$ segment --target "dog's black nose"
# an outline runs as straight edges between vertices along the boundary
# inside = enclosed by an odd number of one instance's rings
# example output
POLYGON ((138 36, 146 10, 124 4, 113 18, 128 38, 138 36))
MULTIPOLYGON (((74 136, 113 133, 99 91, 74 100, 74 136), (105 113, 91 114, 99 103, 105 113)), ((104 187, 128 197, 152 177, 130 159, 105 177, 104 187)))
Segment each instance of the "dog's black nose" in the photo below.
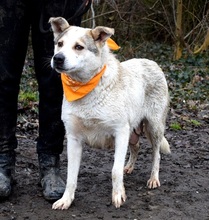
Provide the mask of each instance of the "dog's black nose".
POLYGON ((65 60, 65 56, 61 53, 56 54, 53 58, 54 64, 57 65, 62 65, 63 64, 65 60))

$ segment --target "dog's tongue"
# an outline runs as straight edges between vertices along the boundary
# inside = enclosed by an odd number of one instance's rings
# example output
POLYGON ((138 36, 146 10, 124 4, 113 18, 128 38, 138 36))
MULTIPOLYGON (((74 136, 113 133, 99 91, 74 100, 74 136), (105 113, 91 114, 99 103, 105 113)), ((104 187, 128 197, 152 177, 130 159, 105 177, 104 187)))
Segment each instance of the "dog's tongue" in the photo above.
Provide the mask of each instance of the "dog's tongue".
POLYGON ((116 43, 115 41, 110 38, 108 38, 107 43, 108 47, 112 50, 119 50, 120 48, 116 43))

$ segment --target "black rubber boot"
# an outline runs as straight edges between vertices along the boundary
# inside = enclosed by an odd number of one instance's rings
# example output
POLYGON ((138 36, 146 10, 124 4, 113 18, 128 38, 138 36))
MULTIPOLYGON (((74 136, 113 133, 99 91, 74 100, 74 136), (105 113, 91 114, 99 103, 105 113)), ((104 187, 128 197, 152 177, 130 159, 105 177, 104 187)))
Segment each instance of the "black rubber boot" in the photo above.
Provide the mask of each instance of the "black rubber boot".
POLYGON ((12 152, 8 153, 0 153, 0 198, 4 198, 8 197, 11 193, 12 189, 13 176, 15 168, 15 154, 14 152, 10 153, 12 152))
POLYGON ((44 154, 42 153, 38 155, 40 171, 40 183, 43 189, 43 195, 46 200, 51 201, 57 200, 61 198, 64 192, 65 188, 65 184, 62 178, 61 177, 59 168, 59 164, 60 158, 59 160, 59 155, 54 155, 44 154))

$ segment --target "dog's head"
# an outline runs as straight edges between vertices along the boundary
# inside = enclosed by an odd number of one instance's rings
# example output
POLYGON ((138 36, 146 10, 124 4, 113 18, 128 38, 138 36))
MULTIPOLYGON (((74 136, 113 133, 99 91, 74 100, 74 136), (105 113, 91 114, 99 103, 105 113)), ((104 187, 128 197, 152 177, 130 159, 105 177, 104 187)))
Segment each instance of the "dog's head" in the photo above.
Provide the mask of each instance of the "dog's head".
POLYGON ((53 31, 55 44, 54 55, 52 58, 51 63, 52 68, 56 69, 57 72, 69 74, 73 79, 78 80, 82 82, 88 81, 105 63, 108 56, 107 53, 109 53, 109 49, 106 44, 106 40, 111 37, 114 33, 114 29, 106 27, 100 26, 93 29, 82 28, 75 26, 70 26, 66 20, 60 16, 56 18, 50 18, 49 22, 50 22, 53 31))

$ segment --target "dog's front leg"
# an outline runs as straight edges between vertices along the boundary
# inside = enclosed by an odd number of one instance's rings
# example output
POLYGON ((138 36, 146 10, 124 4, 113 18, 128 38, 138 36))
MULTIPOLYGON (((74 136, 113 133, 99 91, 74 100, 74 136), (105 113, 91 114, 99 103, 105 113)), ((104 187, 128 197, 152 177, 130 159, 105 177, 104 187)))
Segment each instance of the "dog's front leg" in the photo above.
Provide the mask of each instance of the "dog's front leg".
POLYGON ((112 171, 112 182, 113 186, 112 195, 112 201, 116 208, 118 208, 124 203, 126 199, 126 195, 123 180, 123 178, 125 159, 128 147, 129 137, 129 126, 127 125, 120 129, 116 132, 115 141, 115 152, 114 163, 112 171))
POLYGON ((61 210, 67 209, 69 208, 74 199, 75 192, 77 185, 77 181, 80 164, 82 153, 82 145, 79 140, 73 137, 68 137, 67 142, 68 140, 67 147, 68 164, 67 175, 67 182, 65 191, 61 199, 60 199, 53 204, 52 209, 63 209, 61 210))

